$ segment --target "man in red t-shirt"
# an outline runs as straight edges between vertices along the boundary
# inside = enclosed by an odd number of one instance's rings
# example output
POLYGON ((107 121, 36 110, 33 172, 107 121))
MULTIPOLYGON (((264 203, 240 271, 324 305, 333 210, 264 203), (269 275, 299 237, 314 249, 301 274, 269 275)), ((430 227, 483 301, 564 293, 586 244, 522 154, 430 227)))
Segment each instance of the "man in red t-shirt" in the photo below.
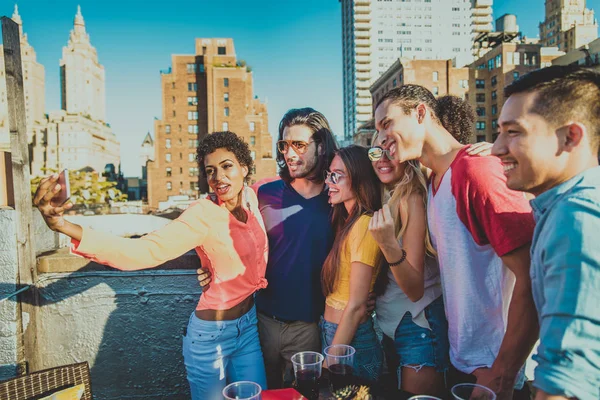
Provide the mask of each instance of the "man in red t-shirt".
POLYGON ((490 388, 498 394, 498 399, 528 399, 528 388, 523 386, 524 380, 523 366, 538 336, 538 327, 529 274, 529 251, 534 225, 530 207, 523 195, 506 188, 502 165, 496 157, 470 157, 465 148, 439 122, 437 101, 430 91, 418 85, 404 85, 387 92, 378 104, 375 113, 376 127, 382 140, 382 147, 400 162, 418 160, 432 171, 428 200, 428 224, 432 242, 438 254, 445 306, 449 327, 450 355, 452 367, 448 377, 451 383, 475 382, 490 388))

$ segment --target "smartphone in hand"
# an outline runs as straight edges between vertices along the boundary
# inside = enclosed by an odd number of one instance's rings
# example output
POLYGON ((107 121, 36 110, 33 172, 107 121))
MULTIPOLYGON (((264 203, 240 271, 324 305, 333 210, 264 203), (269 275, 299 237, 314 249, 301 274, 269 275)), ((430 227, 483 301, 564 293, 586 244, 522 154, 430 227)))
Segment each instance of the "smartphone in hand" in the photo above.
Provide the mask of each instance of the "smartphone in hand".
POLYGON ((71 195, 70 190, 69 176, 68 169, 65 169, 60 172, 57 183, 60 184, 61 190, 52 198, 51 203, 54 207, 59 207, 65 204, 69 199, 71 195))

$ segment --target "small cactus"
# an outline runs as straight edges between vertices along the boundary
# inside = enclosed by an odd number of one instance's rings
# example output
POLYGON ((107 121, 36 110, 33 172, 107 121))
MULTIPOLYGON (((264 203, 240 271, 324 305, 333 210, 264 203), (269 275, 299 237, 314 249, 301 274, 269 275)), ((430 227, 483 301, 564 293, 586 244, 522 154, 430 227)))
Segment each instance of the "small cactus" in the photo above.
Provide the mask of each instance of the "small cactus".
POLYGON ((333 393, 333 396, 335 400, 353 400, 355 395, 358 391, 358 387, 353 385, 351 385, 344 388, 338 390, 333 393))
POLYGON ((372 397, 369 392, 369 388, 366 386, 359 386, 351 385, 344 388, 340 389, 333 393, 333 399, 338 400, 372 400, 372 397))

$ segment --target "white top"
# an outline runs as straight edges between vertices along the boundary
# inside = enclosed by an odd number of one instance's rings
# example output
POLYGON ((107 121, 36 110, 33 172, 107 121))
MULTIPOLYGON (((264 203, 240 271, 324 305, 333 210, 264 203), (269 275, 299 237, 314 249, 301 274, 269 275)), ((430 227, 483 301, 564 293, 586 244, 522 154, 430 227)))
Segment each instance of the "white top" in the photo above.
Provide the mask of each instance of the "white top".
MULTIPOLYGON (((377 321, 384 334, 393 339, 395 336, 395 332, 399 324, 406 312, 410 312, 413 320, 416 324, 424 328, 431 329, 425 315, 424 309, 442 294, 439 269, 437 261, 434 257, 425 256, 424 275, 425 287, 423 297, 416 302, 412 302, 397 284, 391 270, 388 270, 388 277, 389 281, 386 287, 384 294, 377 299, 376 305, 377 321)), ((400 239, 400 244, 402 247, 402 242, 400 239)))

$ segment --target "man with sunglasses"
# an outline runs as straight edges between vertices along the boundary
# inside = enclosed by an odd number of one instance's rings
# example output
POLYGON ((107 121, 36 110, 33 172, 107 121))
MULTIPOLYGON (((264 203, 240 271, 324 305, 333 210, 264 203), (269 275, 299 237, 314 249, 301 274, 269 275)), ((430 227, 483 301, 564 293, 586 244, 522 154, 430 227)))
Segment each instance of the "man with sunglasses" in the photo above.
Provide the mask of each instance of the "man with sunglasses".
POLYGON ((318 321, 323 312, 325 300, 322 293, 320 280, 321 270, 333 242, 333 234, 330 222, 330 207, 324 181, 324 174, 333 158, 337 146, 327 120, 322 114, 310 108, 288 110, 280 122, 277 146, 277 157, 280 179, 260 186, 257 191, 260 211, 263 217, 269 241, 269 256, 266 274, 269 287, 257 293, 258 327, 267 375, 267 385, 271 389, 289 386, 293 379, 290 359, 293 354, 302 351, 321 351, 318 321))

